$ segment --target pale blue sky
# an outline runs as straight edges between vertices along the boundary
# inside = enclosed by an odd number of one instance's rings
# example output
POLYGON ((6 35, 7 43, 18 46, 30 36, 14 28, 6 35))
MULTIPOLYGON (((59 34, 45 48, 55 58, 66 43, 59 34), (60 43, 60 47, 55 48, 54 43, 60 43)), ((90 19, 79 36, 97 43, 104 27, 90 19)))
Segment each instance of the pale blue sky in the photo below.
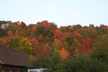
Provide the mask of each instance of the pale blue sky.
POLYGON ((36 23, 38 21, 44 20, 48 20, 52 22, 55 22, 58 26, 77 24, 86 25, 91 24, 91 23, 96 25, 103 24, 108 24, 108 0, 0 0, 0 20, 9 20, 16 21, 18 20, 22 21, 22 20, 27 23, 36 23))

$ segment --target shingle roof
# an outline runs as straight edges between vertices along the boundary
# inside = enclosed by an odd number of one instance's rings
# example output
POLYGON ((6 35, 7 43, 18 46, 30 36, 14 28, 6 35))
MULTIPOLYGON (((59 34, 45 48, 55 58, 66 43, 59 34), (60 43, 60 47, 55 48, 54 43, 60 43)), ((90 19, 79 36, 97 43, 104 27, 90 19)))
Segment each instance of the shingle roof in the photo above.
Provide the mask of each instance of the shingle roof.
POLYGON ((23 66, 28 65, 29 59, 29 57, 26 53, 17 51, 16 50, 12 48, 8 48, 4 46, 0 46, 0 64, 5 64, 14 65, 23 66))

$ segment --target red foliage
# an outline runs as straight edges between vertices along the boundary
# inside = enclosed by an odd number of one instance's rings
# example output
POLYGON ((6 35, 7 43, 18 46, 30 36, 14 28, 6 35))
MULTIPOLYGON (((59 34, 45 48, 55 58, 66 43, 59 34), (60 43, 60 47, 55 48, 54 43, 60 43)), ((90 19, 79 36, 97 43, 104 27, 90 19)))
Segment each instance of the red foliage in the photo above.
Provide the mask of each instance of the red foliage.
POLYGON ((31 30, 31 32, 35 32, 36 31, 36 27, 32 27, 31 30))
POLYGON ((46 20, 45 20, 41 22, 43 27, 47 29, 48 28, 52 25, 46 20))
POLYGON ((82 45, 80 49, 80 52, 84 54, 89 54, 91 52, 92 48, 92 40, 89 38, 84 38, 86 39, 82 39, 81 44, 82 45))
POLYGON ((74 31, 73 33, 75 37, 79 37, 77 38, 81 37, 81 35, 78 31, 74 31))
POLYGON ((7 34, 9 36, 13 36, 13 32, 12 31, 8 31, 7 34))
POLYGON ((35 37, 31 37, 30 39, 29 37, 29 41, 33 44, 31 45, 35 45, 39 44, 39 40, 35 37))
POLYGON ((59 29, 55 29, 53 32, 54 36, 54 38, 61 40, 63 40, 63 34, 59 29))
POLYGON ((33 55, 40 57, 46 57, 50 55, 50 48, 46 45, 40 45, 38 46, 33 48, 33 55))
POLYGON ((50 54, 50 48, 48 47, 43 47, 41 51, 43 57, 44 56, 49 56, 50 54))

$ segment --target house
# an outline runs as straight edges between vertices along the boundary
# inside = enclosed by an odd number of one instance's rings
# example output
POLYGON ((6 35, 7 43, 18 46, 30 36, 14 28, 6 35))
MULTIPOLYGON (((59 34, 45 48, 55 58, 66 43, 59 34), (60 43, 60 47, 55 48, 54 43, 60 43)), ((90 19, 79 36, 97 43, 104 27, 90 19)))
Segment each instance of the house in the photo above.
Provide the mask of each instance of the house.
POLYGON ((0 28, 4 29, 8 27, 9 24, 11 24, 11 21, 0 21, 0 28))
POLYGON ((29 57, 26 53, 17 51, 16 50, 12 48, 8 48, 4 46, 1 46, 0 44, 0 72, 25 72, 29 71, 27 70, 29 67, 28 68, 29 64, 29 57))

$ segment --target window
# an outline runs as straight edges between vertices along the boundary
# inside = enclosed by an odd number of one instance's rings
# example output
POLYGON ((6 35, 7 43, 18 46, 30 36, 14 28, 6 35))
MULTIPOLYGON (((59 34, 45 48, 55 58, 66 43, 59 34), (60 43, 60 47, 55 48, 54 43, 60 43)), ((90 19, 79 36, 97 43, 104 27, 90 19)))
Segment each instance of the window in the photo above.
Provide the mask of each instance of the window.
POLYGON ((28 72, 48 72, 47 69, 41 68, 37 69, 28 69, 28 72))

